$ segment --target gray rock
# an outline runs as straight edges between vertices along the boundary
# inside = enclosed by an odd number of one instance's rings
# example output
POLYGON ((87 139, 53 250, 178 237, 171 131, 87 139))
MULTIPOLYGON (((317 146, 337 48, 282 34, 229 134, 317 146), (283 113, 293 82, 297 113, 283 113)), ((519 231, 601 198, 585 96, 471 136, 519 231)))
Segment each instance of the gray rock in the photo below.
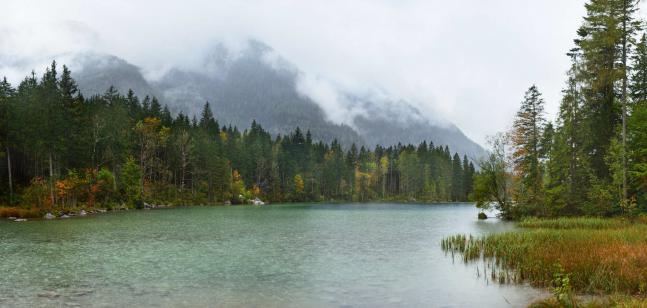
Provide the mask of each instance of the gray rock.
POLYGON ((45 214, 43 218, 46 219, 53 219, 56 217, 52 214, 50 213, 46 213, 48 214, 45 214))
POLYGON ((19 219, 12 220, 15 222, 24 222, 28 220, 26 219, 19 218, 19 219))

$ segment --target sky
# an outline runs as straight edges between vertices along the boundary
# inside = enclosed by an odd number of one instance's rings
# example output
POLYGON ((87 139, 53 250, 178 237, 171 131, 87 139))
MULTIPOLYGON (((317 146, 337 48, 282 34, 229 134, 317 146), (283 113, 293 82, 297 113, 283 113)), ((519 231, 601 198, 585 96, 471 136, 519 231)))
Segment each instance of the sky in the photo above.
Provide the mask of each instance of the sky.
POLYGON ((272 47, 276 54, 295 65, 302 73, 299 88, 321 105, 332 121, 344 121, 345 105, 336 98, 336 91, 385 95, 396 100, 406 101, 421 110, 430 121, 452 122, 478 143, 485 144, 486 136, 508 129, 526 89, 535 83, 543 93, 549 118, 553 119, 558 108, 569 60, 565 54, 573 45, 573 39, 584 14, 584 0, 464 0, 458 1, 436 0, 273 0, 217 0, 207 1, 119 0, 105 1, 83 0, 34 1, 26 0, 3 0, 0 16, 0 73, 16 83, 33 69, 39 71, 54 58, 85 51, 113 54, 141 67, 147 78, 155 79, 172 67, 200 69, 200 61, 214 42, 222 42, 229 46, 237 46, 252 38, 272 47))

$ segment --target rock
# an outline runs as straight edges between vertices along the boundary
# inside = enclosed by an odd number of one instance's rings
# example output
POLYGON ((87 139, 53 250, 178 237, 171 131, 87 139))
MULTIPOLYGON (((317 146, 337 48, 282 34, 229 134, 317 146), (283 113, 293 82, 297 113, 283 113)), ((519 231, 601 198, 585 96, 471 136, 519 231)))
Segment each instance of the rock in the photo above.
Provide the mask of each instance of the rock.
POLYGON ((43 218, 46 219, 53 219, 56 217, 53 214, 48 212, 48 213, 45 214, 43 218))
POLYGON ((13 220, 14 221, 19 218, 15 217, 11 216, 11 217, 6 218, 9 220, 13 220))
POLYGON ((27 219, 19 218, 12 221, 17 222, 23 222, 27 221, 27 219))
POLYGON ((82 210, 79 212, 79 216, 86 216, 87 214, 88 213, 84 210, 82 210))
POLYGON ((70 218, 70 216, 66 214, 64 214, 59 217, 65 219, 66 218, 70 218))
POLYGON ((231 205, 231 201, 227 200, 223 203, 226 205, 231 205))
POLYGON ((480 220, 484 220, 488 219, 488 217, 484 212, 480 212, 478 215, 478 219, 480 220))
POLYGON ((258 198, 256 198, 253 200, 253 204, 256 205, 264 205, 265 203, 258 198))

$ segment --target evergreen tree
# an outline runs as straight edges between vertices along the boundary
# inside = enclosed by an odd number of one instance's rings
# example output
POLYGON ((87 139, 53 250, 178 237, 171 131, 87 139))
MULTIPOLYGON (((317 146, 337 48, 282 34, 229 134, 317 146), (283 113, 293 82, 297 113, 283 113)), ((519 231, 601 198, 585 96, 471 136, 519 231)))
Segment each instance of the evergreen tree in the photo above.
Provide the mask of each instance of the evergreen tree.
POLYGON ((513 129, 511 133, 511 144, 513 151, 512 155, 514 162, 514 169, 518 178, 520 178, 519 189, 517 193, 517 200, 522 204, 527 206, 531 213, 538 214, 538 208, 543 202, 543 168, 541 164, 543 150, 541 148, 546 122, 544 118, 544 102, 542 97, 536 86, 532 85, 526 93, 523 101, 513 123, 513 129))
POLYGON ((452 201, 459 201, 464 200, 464 194, 463 179, 464 171, 462 165, 461 159, 457 152, 455 153, 452 160, 452 201))

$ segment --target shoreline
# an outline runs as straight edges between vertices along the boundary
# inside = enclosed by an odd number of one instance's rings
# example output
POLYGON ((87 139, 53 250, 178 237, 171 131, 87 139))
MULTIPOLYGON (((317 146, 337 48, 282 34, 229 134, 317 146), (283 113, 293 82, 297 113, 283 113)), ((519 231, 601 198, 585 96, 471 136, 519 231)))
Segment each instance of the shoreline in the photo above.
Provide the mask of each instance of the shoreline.
POLYGON ((0 207, 0 219, 18 222, 31 221, 40 221, 55 220, 94 216, 108 213, 147 210, 171 209, 175 208, 192 207, 259 207, 275 205, 310 205, 327 204, 331 205, 338 204, 354 204, 359 205, 382 204, 424 205, 468 205, 474 203, 469 201, 463 202, 424 202, 418 201, 414 202, 406 201, 390 201, 382 200, 380 201, 350 202, 342 201, 302 202, 291 202, 267 203, 260 205, 251 203, 233 204, 220 203, 214 204, 190 204, 185 205, 165 204, 150 204, 146 203, 143 208, 137 208, 125 206, 113 207, 84 207, 49 209, 35 209, 16 207, 0 207))

